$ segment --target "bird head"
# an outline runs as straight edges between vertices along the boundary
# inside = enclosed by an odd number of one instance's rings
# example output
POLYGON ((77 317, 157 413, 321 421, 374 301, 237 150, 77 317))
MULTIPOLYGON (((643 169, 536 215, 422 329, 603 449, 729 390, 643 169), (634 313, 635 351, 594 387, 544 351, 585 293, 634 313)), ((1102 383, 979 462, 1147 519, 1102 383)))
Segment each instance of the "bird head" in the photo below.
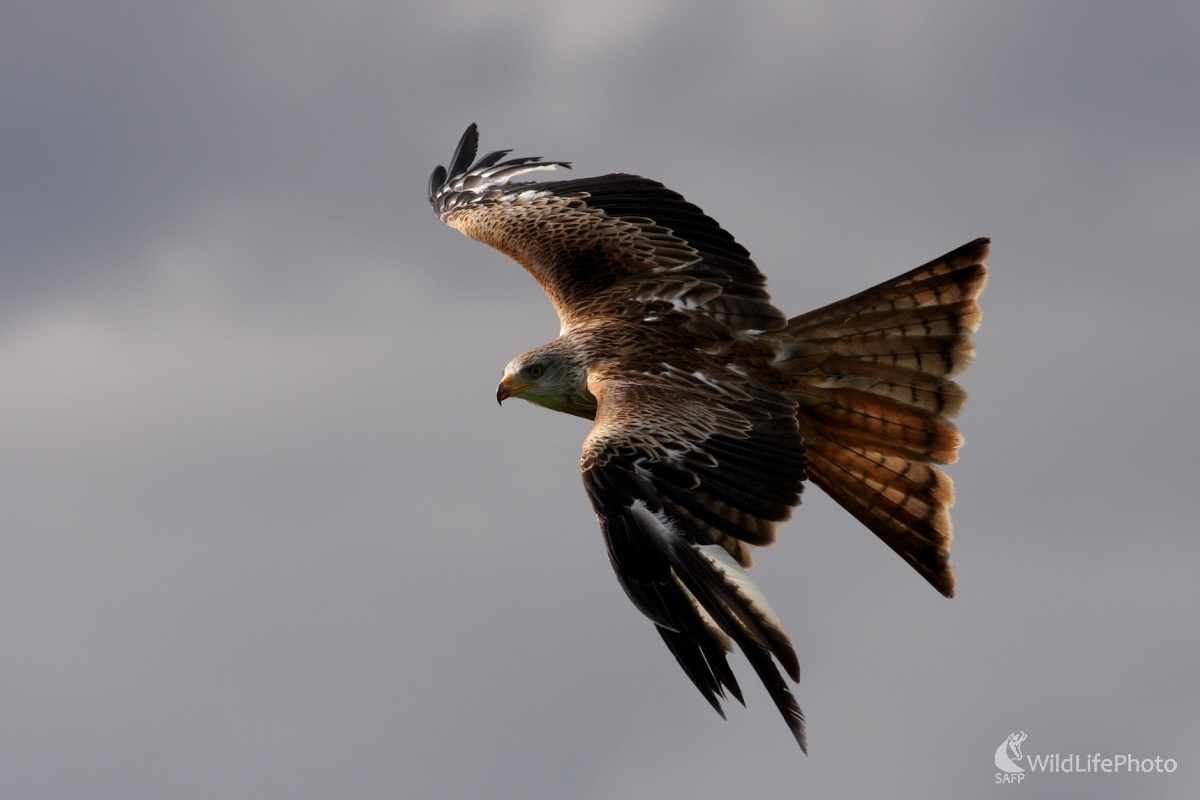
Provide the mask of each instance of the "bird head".
POLYGON ((558 347, 543 346, 513 359, 506 368, 496 394, 499 404, 512 396, 547 408, 591 419, 595 417, 596 400, 586 389, 586 370, 577 364, 569 353, 561 352, 558 347))

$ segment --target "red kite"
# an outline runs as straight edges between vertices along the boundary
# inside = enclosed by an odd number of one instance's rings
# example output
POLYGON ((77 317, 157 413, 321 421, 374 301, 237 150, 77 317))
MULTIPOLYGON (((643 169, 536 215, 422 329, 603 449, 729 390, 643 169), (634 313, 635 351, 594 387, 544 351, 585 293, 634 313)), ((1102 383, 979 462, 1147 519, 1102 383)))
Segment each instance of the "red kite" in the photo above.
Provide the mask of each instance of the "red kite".
POLYGON ((527 173, 570 165, 496 151, 476 160, 478 133, 474 123, 464 133, 448 168, 437 167, 430 178, 429 201, 443 222, 515 259, 547 292, 562 322, 559 338, 515 358, 506 368, 496 398, 513 397, 595 421, 583 447, 582 474, 618 579, 630 599, 651 621, 685 672, 719 714, 726 691, 742 703, 742 693, 725 656, 736 642, 757 672, 801 747, 806 749, 803 716, 781 672, 798 682, 799 663, 782 623, 744 570, 752 565, 751 547, 770 545, 811 479, 948 597, 955 587, 950 564, 952 481, 934 465, 955 461, 962 438, 952 422, 967 394, 949 377, 963 370, 973 356, 972 334, 981 320, 976 300, 985 285, 989 240, 981 237, 925 265, 846 299, 790 319, 771 303, 763 278, 746 249, 697 207, 656 181, 625 174, 539 183, 513 181, 527 173))

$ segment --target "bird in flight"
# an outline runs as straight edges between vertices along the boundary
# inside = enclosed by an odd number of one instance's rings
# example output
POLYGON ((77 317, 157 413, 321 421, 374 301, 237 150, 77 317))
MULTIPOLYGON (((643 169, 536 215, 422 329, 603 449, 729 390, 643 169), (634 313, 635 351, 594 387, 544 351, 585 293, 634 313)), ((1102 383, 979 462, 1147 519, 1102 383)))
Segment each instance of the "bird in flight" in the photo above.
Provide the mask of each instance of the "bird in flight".
POLYGON ((952 421, 967 395, 950 377, 968 366, 980 317, 976 299, 984 287, 989 239, 979 238, 916 269, 838 302, 790 319, 770 302, 764 279, 746 249, 704 212, 658 182, 626 173, 540 183, 517 180, 531 173, 571 165, 496 151, 477 159, 478 131, 473 123, 463 135, 448 167, 437 166, 429 181, 429 201, 442 222, 510 256, 537 280, 552 302, 562 325, 558 338, 511 360, 498 387, 498 401, 512 397, 594 421, 580 459, 584 486, 597 516, 613 569, 628 598, 651 622, 684 671, 719 714, 727 694, 745 703, 727 656, 735 642, 764 684, 801 748, 807 752, 803 715, 783 675, 799 682, 799 662, 782 622, 745 571, 752 565, 752 548, 773 544, 778 527, 799 503, 805 479, 824 490, 948 598, 955 591, 950 562, 952 482, 936 465, 955 461, 962 439, 952 421))

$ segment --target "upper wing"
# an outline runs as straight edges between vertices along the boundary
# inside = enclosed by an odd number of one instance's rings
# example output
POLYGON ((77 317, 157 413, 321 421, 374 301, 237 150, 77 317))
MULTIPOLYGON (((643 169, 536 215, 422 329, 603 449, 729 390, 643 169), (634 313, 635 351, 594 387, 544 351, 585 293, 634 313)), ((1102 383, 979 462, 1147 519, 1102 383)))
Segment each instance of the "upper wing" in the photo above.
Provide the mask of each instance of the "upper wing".
POLYGON ((495 151, 474 162, 479 139, 474 123, 464 133, 448 170, 439 165, 430 177, 429 200, 440 219, 469 236, 503 251, 531 273, 551 298, 565 330, 597 316, 658 317, 675 312, 687 313, 698 330, 714 321, 737 330, 779 330, 787 323, 784 315, 770 303, 763 278, 746 250, 710 217, 661 184, 638 176, 615 174, 577 180, 534 183, 510 181, 529 172, 570 166, 568 162, 542 162, 538 156, 503 160, 509 151, 495 151))
POLYGON ((690 373, 668 367, 655 374, 600 372, 589 377, 589 389, 598 399, 598 413, 582 457, 583 479, 603 531, 614 570, 631 601, 652 621, 681 666, 717 711, 726 688, 741 702, 741 692, 724 655, 735 641, 759 675, 801 746, 805 747, 803 716, 772 656, 795 681, 799 679, 799 664, 784 627, 741 567, 750 564, 746 544, 770 544, 776 527, 799 501, 806 464, 792 401, 749 379, 714 366, 690 373))

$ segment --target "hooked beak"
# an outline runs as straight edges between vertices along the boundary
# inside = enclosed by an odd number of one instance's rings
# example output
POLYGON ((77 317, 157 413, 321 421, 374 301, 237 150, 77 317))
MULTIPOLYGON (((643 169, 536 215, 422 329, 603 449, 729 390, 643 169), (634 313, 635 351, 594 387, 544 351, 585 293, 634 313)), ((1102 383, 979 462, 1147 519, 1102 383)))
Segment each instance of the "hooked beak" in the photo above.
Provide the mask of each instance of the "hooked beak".
POLYGON ((502 405, 504 400, 519 394, 535 385, 531 383, 515 383, 511 377, 505 377, 499 384, 496 395, 498 403, 502 405))

